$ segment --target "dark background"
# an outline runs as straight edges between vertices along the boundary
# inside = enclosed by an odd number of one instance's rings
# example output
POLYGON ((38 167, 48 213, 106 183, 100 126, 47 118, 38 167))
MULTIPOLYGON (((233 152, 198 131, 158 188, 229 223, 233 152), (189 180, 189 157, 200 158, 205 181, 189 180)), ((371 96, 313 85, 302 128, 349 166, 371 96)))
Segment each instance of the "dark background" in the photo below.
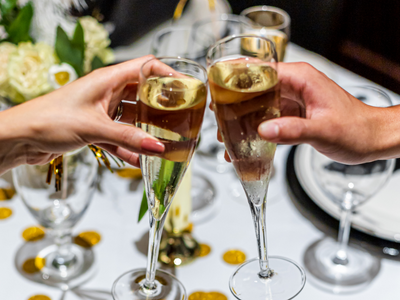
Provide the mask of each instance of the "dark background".
MULTIPOLYGON (((305 48, 320 54, 344 67, 400 94, 400 2, 396 0, 381 0, 377 1, 363 0, 271 0, 267 1, 253 0, 242 1, 238 0, 228 0, 234 13, 238 14, 247 7, 258 5, 267 5, 279 7, 287 11, 292 18, 291 31, 291 41, 305 48)), ((96 9, 104 21, 111 21, 116 25, 116 29, 111 36, 113 46, 130 44, 152 28, 172 17, 174 9, 179 0, 96 0, 96 9)))

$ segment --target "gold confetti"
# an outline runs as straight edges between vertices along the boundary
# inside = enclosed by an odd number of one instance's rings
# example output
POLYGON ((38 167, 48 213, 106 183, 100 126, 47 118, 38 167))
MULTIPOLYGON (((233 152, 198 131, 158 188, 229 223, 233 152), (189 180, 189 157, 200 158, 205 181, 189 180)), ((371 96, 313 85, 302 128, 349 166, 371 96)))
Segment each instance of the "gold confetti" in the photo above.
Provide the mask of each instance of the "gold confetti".
POLYGON ((30 227, 24 230, 22 234, 23 239, 28 242, 32 242, 40 240, 44 238, 45 237, 45 233, 43 229, 42 228, 33 226, 34 227, 30 227))
POLYGON ((12 214, 12 210, 9 208, 4 207, 0 207, 0 219, 5 219, 9 218, 12 214))
POLYGON ((224 261, 229 264, 241 264, 246 260, 246 256, 245 253, 239 250, 235 250, 233 249, 224 253, 223 258, 224 261))
POLYGON ((46 259, 37 257, 35 258, 30 258, 25 261, 22 266, 22 270, 26 273, 31 274, 33 274, 40 271, 44 266, 45 264, 45 260, 46 259))
POLYGON ((195 292, 190 295, 189 294, 188 300, 228 300, 227 296, 219 292, 206 292, 198 291, 196 292, 195 292))
POLYGON ((39 270, 43 269, 43 268, 46 264, 46 259, 41 257, 36 257, 34 263, 36 268, 39 270))
POLYGON ((51 183, 52 175, 54 172, 55 176, 55 187, 56 191, 61 191, 61 180, 63 172, 63 156, 61 155, 50 162, 47 176, 46 181, 47 185, 51 183))
POLYGON ((208 255, 211 251, 211 247, 209 245, 205 244, 200 244, 200 251, 199 255, 200 257, 204 257, 208 255))
POLYGON ((227 296, 226 296, 223 294, 219 292, 209 292, 208 295, 209 298, 207 299, 214 300, 228 300, 227 296))
POLYGON ((51 298, 45 295, 36 295, 31 297, 27 300, 51 300, 51 298))
POLYGON ((11 188, 0 188, 0 201, 4 201, 12 199, 13 197, 16 193, 15 189, 11 188))
POLYGON ((208 300, 207 297, 207 293, 199 291, 195 292, 189 295, 188 300, 208 300))
POLYGON ((116 170, 117 175, 123 178, 137 179, 141 179, 142 177, 141 169, 137 168, 122 168, 124 169, 120 169, 116 170))
POLYGON ((98 232, 92 231, 86 231, 88 232, 83 232, 74 238, 74 243, 82 247, 86 248, 90 248, 97 244, 101 241, 101 236, 98 232))

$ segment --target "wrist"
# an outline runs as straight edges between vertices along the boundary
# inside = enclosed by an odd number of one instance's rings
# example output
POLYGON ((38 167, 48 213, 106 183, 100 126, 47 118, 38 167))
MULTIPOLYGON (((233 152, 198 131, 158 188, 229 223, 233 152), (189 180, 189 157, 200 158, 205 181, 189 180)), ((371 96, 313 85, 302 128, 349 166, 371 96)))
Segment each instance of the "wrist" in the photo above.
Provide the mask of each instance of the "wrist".
POLYGON ((22 122, 17 118, 17 114, 14 112, 16 108, 12 108, 5 111, 0 112, 0 174, 1 174, 12 168, 24 163, 26 161, 25 152, 24 131, 22 127, 22 122))
POLYGON ((370 126, 373 126, 373 135, 371 135, 371 142, 372 146, 371 153, 373 156, 374 160, 381 159, 387 159, 400 157, 400 106, 392 106, 394 107, 382 108, 371 108, 376 112, 370 113, 371 119, 370 126))

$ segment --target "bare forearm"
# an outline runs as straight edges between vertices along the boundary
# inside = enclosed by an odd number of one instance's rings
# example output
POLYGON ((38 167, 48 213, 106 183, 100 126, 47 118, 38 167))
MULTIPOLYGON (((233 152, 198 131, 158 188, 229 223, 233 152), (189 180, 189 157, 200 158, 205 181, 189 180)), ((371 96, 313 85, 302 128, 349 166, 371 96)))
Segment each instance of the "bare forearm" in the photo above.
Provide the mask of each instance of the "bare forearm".
MULTIPOLYGON (((26 161, 24 148, 23 129, 24 124, 21 124, 18 114, 17 110, 14 108, 9 110, 0 112, 0 175, 8 170, 25 162, 26 161)), ((28 127, 26 127, 25 131, 28 131, 28 127)))

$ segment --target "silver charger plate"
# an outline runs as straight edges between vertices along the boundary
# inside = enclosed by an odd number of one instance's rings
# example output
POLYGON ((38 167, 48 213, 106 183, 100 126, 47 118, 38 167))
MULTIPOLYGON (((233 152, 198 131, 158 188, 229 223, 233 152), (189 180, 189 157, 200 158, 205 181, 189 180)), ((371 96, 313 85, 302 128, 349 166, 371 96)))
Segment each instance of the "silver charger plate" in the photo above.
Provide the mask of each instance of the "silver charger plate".
MULTIPOLYGON (((395 242, 400 243, 400 172, 395 172, 383 188, 363 205, 357 209, 352 222, 353 227, 367 234, 395 242)), ((294 169, 301 186, 314 203, 315 203, 328 214, 338 220, 340 217, 340 209, 334 202, 327 197, 315 181, 311 165, 311 159, 312 147, 308 145, 304 144, 297 147, 294 158, 294 169)))

